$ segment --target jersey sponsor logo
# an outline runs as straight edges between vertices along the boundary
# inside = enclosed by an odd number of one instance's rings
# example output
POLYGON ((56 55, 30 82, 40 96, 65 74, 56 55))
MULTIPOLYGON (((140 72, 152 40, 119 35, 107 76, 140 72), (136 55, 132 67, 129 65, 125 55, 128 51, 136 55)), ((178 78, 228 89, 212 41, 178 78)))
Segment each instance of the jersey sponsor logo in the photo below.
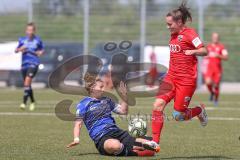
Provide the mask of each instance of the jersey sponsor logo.
POLYGON ((192 40, 193 45, 196 47, 198 47, 201 43, 202 45, 202 43, 199 37, 196 37, 196 38, 192 40))
POLYGON ((170 52, 175 53, 177 53, 181 51, 181 49, 180 45, 176 44, 169 44, 170 52))
POLYGON ((217 54, 213 51, 211 51, 207 54, 209 54, 209 57, 215 57, 216 55, 217 54))
POLYGON ((92 111, 98 108, 97 107, 97 106, 92 106, 88 109, 91 111, 92 111))

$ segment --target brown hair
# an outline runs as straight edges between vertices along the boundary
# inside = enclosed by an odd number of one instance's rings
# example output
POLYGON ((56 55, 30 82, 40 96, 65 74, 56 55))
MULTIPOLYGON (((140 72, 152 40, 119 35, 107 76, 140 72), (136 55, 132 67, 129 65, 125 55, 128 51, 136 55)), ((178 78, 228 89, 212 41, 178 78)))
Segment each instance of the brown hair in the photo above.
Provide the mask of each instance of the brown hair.
POLYGON ((30 26, 34 28, 35 30, 36 28, 36 26, 34 22, 29 22, 28 24, 27 22, 27 27, 30 26))
POLYGON ((187 8, 186 4, 188 3, 185 1, 184 0, 178 8, 171 11, 166 15, 168 17, 169 16, 173 17, 173 20, 176 21, 181 20, 184 25, 187 21, 192 21, 192 17, 190 11, 189 12, 190 8, 187 8))
POLYGON ((91 74, 87 72, 84 77, 85 84, 85 88, 90 95, 92 87, 96 84, 97 81, 103 81, 99 78, 98 78, 96 74, 91 74))

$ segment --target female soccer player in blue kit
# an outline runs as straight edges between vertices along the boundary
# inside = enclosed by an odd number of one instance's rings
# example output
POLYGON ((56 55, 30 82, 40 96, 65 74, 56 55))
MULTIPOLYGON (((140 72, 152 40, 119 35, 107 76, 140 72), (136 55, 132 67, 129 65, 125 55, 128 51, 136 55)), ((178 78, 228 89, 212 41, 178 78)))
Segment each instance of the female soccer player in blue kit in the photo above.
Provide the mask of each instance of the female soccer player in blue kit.
POLYGON ((39 56, 41 56, 44 52, 43 48, 43 44, 40 38, 40 37, 35 35, 36 29, 36 28, 34 23, 28 23, 26 27, 26 36, 22 37, 19 38, 18 46, 17 47, 15 51, 16 53, 21 52, 22 54, 22 64, 21 68, 22 74, 24 81, 24 91, 23 102, 20 106, 21 110, 26 108, 27 101, 30 96, 31 102, 29 107, 30 111, 32 111, 36 108, 34 103, 35 101, 31 85, 33 77, 35 76, 38 70, 38 66, 40 62, 39 60, 39 56))
MULTIPOLYGON (((84 123, 89 133, 89 135, 94 142, 96 147, 100 154, 104 155, 121 156, 154 156, 155 152, 159 152, 160 148, 156 142, 152 141, 150 137, 140 138, 135 138, 129 135, 129 133, 120 129, 116 124, 114 119, 111 113, 113 112, 117 114, 124 115, 128 114, 128 104, 124 101, 119 104, 117 104, 107 97, 103 97, 104 82, 92 75, 88 74, 85 77, 85 81, 86 85, 85 87, 88 92, 90 96, 82 99, 77 106, 76 117, 75 124, 73 132, 74 136, 74 141, 67 146, 69 148, 79 144, 79 140, 80 130, 84 121, 84 123)), ((123 99, 127 100, 127 91, 126 86, 122 81, 119 86, 119 90, 124 97, 123 99)))

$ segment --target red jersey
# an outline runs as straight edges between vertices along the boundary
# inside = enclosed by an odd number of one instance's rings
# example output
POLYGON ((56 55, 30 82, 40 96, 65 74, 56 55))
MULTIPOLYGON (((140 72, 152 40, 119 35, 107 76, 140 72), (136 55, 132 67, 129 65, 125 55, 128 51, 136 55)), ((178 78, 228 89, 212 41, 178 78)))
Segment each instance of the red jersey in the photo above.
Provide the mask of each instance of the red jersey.
POLYGON ((209 60, 208 56, 205 56, 202 60, 201 68, 201 72, 205 75, 207 72, 209 61, 209 60))
POLYGON ((223 50, 225 50, 225 48, 223 44, 219 43, 217 44, 210 44, 207 46, 208 54, 208 69, 214 70, 218 70, 220 73, 222 70, 221 59, 215 56, 218 55, 223 55, 223 50))
POLYGON ((185 55, 185 50, 191 50, 198 49, 204 46, 198 35, 194 29, 185 27, 182 31, 181 31, 177 34, 175 34, 171 35, 171 38, 169 42, 170 52, 170 59, 168 75, 169 76, 173 78, 183 85, 194 85, 196 84, 197 74, 197 59, 195 55, 185 55))

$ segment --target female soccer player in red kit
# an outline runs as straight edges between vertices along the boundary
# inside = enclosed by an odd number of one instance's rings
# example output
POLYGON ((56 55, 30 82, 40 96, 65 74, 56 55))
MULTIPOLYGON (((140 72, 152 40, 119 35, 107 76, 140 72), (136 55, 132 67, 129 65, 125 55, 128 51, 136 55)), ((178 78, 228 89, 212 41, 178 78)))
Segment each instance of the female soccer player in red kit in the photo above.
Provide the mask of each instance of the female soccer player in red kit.
POLYGON ((208 44, 207 48, 208 52, 207 61, 206 71, 204 75, 204 79, 210 93, 210 101, 214 101, 214 105, 218 105, 219 89, 221 79, 222 75, 222 69, 221 60, 227 60, 228 58, 228 51, 227 51, 222 43, 220 43, 220 38, 218 33, 212 33, 212 43, 208 44))
POLYGON ((173 116, 176 121, 182 121, 189 120, 194 117, 197 116, 202 126, 207 126, 207 117, 204 105, 202 104, 193 108, 188 108, 188 106, 196 88, 197 72, 197 60, 196 56, 203 56, 207 55, 207 51, 195 30, 186 26, 186 22, 192 20, 191 14, 186 6, 186 3, 182 3, 178 8, 173 10, 166 15, 166 23, 171 35, 169 43, 170 51, 170 58, 169 69, 167 74, 164 80, 165 83, 161 83, 164 85, 160 85, 159 92, 153 105, 154 105, 152 113, 152 135, 155 142, 159 143, 160 139, 160 136, 164 121, 163 112, 166 105, 174 98, 174 107, 173 116), (165 84, 171 84, 171 89, 167 89, 165 84))

